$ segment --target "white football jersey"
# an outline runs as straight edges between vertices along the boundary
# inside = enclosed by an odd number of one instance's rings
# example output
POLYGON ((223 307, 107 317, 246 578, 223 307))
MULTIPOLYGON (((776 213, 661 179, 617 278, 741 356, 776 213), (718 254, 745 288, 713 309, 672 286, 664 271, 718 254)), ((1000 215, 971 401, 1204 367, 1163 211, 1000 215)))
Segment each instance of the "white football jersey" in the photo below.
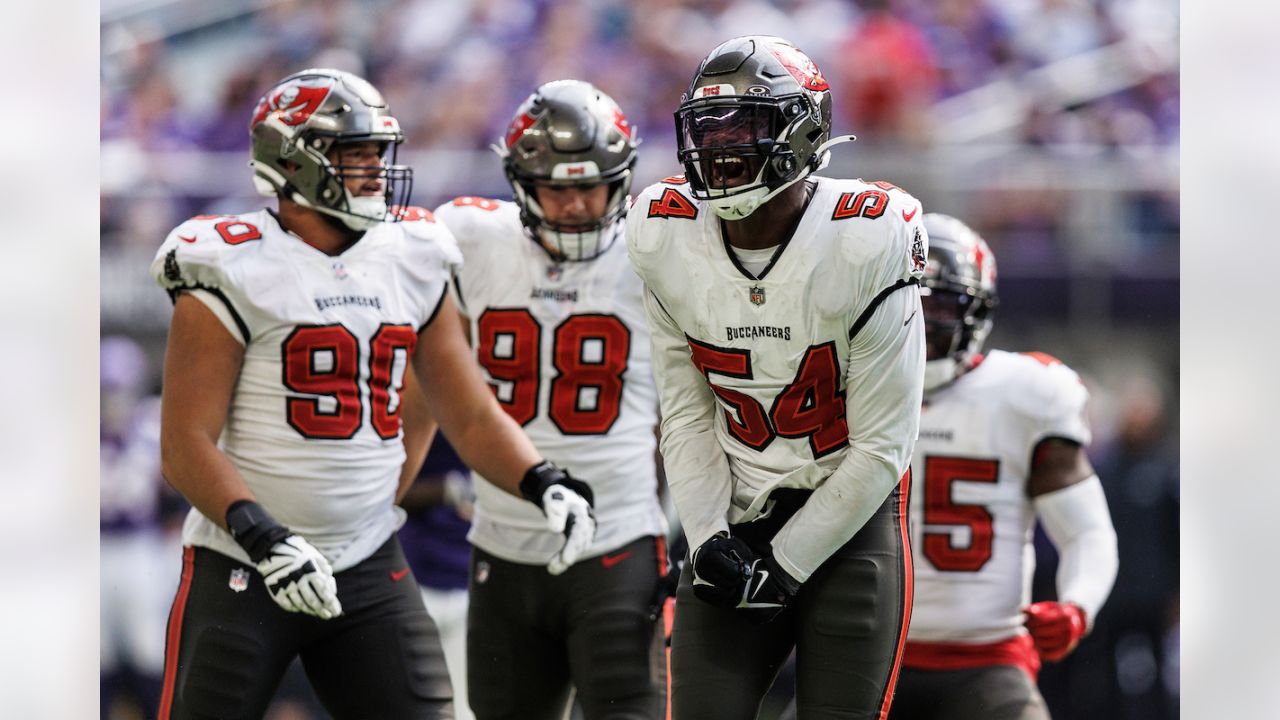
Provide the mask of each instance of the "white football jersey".
POLYGON ((914 485, 910 521, 915 573, 914 605, 909 636, 910 641, 986 643, 1006 639, 1022 632, 1023 618, 1020 609, 1029 603, 1035 555, 1032 543, 1035 515, 1026 484, 1034 449, 1040 441, 1055 436, 1085 445, 1091 440, 1084 416, 1087 392, 1073 371, 1047 355, 991 351, 976 367, 930 396, 921 413, 920 432, 912 464, 914 485))
MULTIPOLYGON (((460 256, 449 232, 421 209, 413 209, 415 220, 378 225, 342 254, 330 257, 281 228, 273 212, 265 210, 239 216, 198 216, 173 229, 158 252, 151 273, 171 293, 191 289, 220 316, 230 332, 245 345, 245 355, 219 446, 244 477, 254 495, 274 517, 315 545, 339 572, 370 556, 402 522, 403 514, 393 503, 404 455, 399 414, 399 393, 419 333, 438 309, 460 256)), ((227 532, 193 508, 184 526, 183 544, 208 547, 248 563, 247 556, 227 532)))
MULTIPOLYGON (((477 359, 503 408, 521 425, 542 455, 592 487, 598 531, 587 557, 609 552, 642 536, 666 534, 666 522, 657 496, 656 447, 657 399, 650 366, 650 342, 644 318, 641 283, 628 262, 619 224, 612 229, 619 235, 604 253, 587 262, 556 262, 526 235, 515 203, 476 198, 460 198, 437 209, 437 217, 451 229, 466 261, 453 286, 459 306, 468 317, 477 359)), ((511 561, 543 564, 563 546, 563 536, 548 531, 540 509, 476 475, 475 513, 469 540, 487 552, 511 561)))
POLYGON ((920 203, 891 184, 817 177, 813 196, 792 237, 757 278, 741 266, 710 207, 693 200, 682 176, 649 186, 637 199, 628 217, 628 243, 632 261, 649 291, 646 297, 663 418, 662 445, 666 473, 681 520, 694 548, 715 532, 769 511, 765 498, 774 487, 818 489, 774 539, 774 554, 784 569, 802 581, 862 526, 896 484, 907 467, 916 432, 924 356, 918 284, 927 257, 927 235, 922 224, 920 203))

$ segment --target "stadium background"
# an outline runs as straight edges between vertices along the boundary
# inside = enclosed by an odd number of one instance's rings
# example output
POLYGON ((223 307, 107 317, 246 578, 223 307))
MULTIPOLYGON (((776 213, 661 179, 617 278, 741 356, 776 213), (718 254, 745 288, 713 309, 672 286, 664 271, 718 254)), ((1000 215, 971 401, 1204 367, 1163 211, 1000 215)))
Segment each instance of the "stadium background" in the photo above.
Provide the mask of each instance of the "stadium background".
MULTIPOLYGON (((860 141, 836 149, 826 174, 889 180, 917 195, 927 209, 963 217, 990 241, 999 263, 1001 304, 989 347, 1048 352, 1078 370, 1092 391, 1093 459, 1104 480, 1120 540, 1121 576, 1095 632, 1066 664, 1045 667, 1041 682, 1056 718, 1175 718, 1178 705, 1178 481, 1179 23, 1173 0, 748 0, 554 1, 484 0, 229 0, 216 4, 154 0, 103 0, 101 7, 101 333, 135 339, 144 353, 113 382, 127 400, 156 392, 170 303, 146 275, 153 252, 169 228, 195 213, 242 211, 263 205, 249 181, 247 119, 254 101, 274 80, 303 67, 332 66, 363 74, 383 91, 409 137, 401 157, 415 169, 414 204, 431 207, 456 195, 510 196, 496 158, 488 149, 521 99, 539 82, 566 76, 592 81, 618 100, 642 139, 635 189, 677 170, 671 114, 700 57, 735 34, 766 33, 788 37, 813 58, 832 85, 835 132, 854 132, 860 141)), ((1052 551, 1044 543, 1036 594, 1052 592, 1052 551)), ((130 717, 123 701, 114 716, 130 717)))

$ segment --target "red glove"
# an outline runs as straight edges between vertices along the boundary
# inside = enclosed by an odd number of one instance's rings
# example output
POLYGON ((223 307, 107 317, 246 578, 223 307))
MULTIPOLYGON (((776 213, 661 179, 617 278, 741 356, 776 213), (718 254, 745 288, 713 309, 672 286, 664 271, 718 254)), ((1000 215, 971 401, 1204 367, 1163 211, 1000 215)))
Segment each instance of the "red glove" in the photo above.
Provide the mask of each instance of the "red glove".
POLYGON ((1043 601, 1023 608, 1022 612, 1026 616, 1025 625, 1029 631, 1035 646, 1042 658, 1049 661, 1059 661, 1074 649, 1085 632, 1086 620, 1084 611, 1074 604, 1051 601, 1043 601))

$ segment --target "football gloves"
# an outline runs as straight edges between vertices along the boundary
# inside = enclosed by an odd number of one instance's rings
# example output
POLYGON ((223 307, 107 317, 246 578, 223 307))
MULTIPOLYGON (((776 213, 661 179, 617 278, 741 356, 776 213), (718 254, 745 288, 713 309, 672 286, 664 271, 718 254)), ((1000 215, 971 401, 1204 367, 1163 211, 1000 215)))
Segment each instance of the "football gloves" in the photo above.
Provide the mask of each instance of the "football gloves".
POLYGON ((1021 610, 1026 618, 1024 623, 1029 631, 1035 646, 1042 658, 1051 661, 1061 660, 1075 648, 1086 630, 1086 619, 1083 610, 1075 604, 1050 601, 1035 603, 1021 610))
POLYGON ((300 612, 324 619, 336 617, 342 613, 331 564, 314 546, 279 523, 257 503, 246 499, 233 502, 227 511, 226 523, 232 536, 246 552, 264 579, 267 592, 281 608, 290 612, 300 612))
POLYGON ((690 560, 693 573, 693 591, 698 598, 712 605, 746 611, 747 618, 753 622, 762 623, 772 620, 784 610, 794 597, 800 584, 780 568, 772 557, 758 558, 745 542, 721 531, 695 549, 690 560))
POLYGON ((590 547, 594 538, 596 526, 593 510, 593 494, 591 488, 584 482, 573 478, 566 472, 546 460, 526 471, 519 487, 522 496, 539 507, 545 515, 548 529, 565 535, 565 543, 547 564, 547 571, 553 575, 561 574, 576 562, 590 547))

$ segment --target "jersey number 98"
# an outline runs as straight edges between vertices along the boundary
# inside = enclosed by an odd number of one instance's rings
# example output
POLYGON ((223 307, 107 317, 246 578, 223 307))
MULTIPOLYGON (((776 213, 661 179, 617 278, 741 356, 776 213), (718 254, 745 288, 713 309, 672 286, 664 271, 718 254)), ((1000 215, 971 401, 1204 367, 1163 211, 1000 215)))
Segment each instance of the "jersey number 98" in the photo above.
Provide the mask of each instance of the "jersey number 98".
MULTIPOLYGON (((607 433, 619 416, 631 342, 630 331, 617 316, 605 314, 570 315, 554 329, 551 357, 554 374, 550 383, 548 417, 564 435, 590 435, 607 433)), ((504 397, 495 384, 493 389, 504 409, 523 427, 537 416, 542 367, 541 348, 542 327, 527 309, 487 309, 478 320, 478 360, 493 380, 509 384, 509 396, 504 397)))

